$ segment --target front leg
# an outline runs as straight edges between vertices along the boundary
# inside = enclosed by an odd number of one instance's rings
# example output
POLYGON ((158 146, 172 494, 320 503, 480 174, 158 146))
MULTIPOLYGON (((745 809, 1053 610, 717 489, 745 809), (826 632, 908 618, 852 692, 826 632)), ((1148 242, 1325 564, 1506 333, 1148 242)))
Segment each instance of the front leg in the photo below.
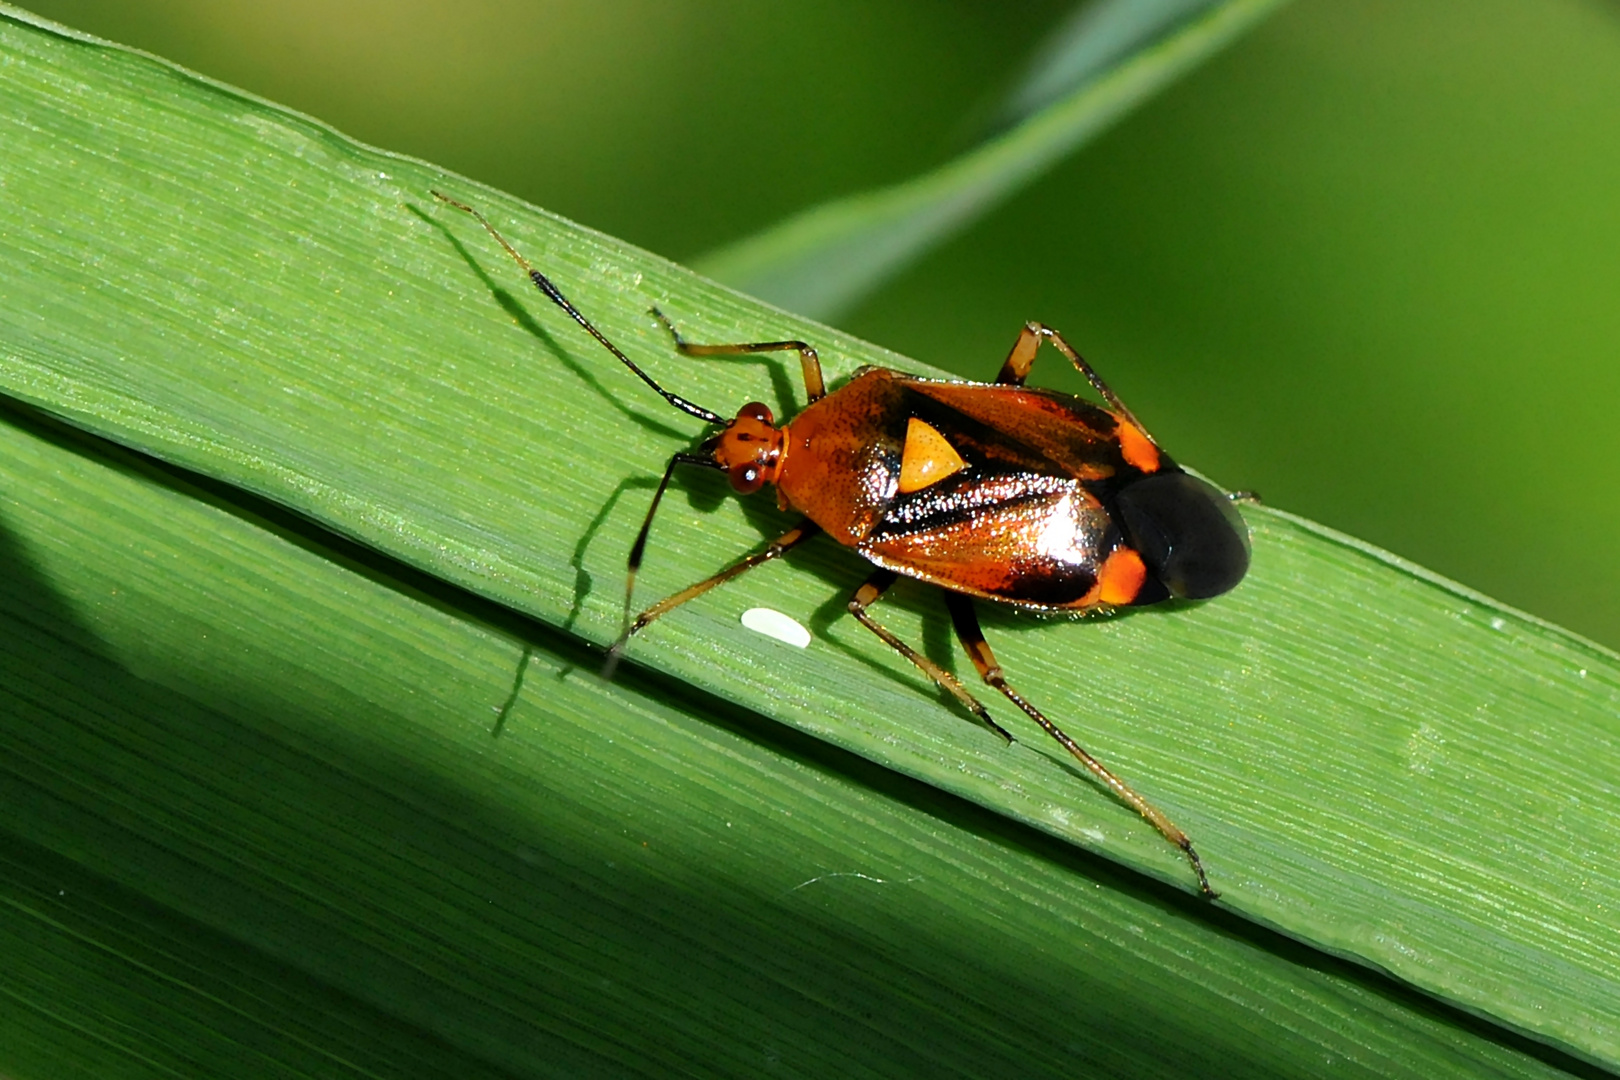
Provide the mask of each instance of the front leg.
POLYGON ((654 307, 651 312, 670 334, 678 352, 687 356, 735 355, 784 351, 796 351, 800 354, 802 375, 806 386, 807 400, 812 403, 826 396, 825 385, 817 351, 808 343, 798 340, 721 344, 696 344, 686 341, 658 308, 654 307))
MULTIPOLYGON (((647 534, 657 502, 656 498, 631 553, 626 590, 624 622, 621 635, 610 649, 603 668, 603 677, 611 678, 630 638, 655 620, 674 608, 686 603, 760 565, 779 558, 821 531, 814 522, 804 519, 763 549, 742 559, 723 570, 668 597, 642 612, 632 620, 629 615, 635 579, 644 552, 647 534)), ((659 498, 668 482, 669 472, 687 455, 677 455, 658 490, 659 498)))

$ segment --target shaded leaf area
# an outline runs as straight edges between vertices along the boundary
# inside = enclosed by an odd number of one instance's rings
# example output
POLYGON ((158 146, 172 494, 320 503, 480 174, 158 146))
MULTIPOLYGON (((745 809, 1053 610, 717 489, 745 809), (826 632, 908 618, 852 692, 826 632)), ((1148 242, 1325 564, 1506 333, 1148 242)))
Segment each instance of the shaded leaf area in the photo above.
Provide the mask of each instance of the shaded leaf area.
MULTIPOLYGON (((699 434, 545 304, 472 221, 434 206, 426 191, 443 187, 480 205, 614 337, 681 393, 713 409, 757 398, 791 410, 795 364, 680 360, 645 311, 656 302, 698 341, 803 337, 819 345, 834 383, 862 362, 927 370, 836 332, 761 306, 656 258, 420 164, 358 146, 314 123, 136 54, 31 26, 16 15, 0 23, 1 269, 0 390, 83 427, 294 511, 422 573, 563 632, 536 669, 564 672, 580 643, 609 641, 617 630, 624 556, 661 463, 699 434)), ((1228 911, 1409 982, 1447 1002, 1601 1062, 1620 1056, 1613 861, 1620 666, 1614 654, 1286 513, 1254 509, 1255 571, 1237 592, 1217 602, 1070 625, 987 612, 986 628, 1014 682, 1195 836, 1228 911)), ((862 564, 831 545, 813 546, 662 621, 632 648, 632 679, 667 679, 652 696, 674 710, 701 701, 703 715, 759 714, 1185 889, 1187 867, 1144 823, 1100 793, 1030 731, 1010 750, 967 722, 876 640, 838 616, 862 564), (737 614, 763 601, 807 621, 817 637, 794 651, 742 628, 737 614)), ((647 597, 675 590, 789 523, 764 500, 729 500, 718 476, 683 478, 656 530, 642 581, 647 597)), ((405 764, 442 751, 466 770, 493 768, 507 742, 457 744, 442 720, 399 726, 349 673, 335 681, 353 707, 335 711, 372 752, 405 764)), ((212 667, 206 702, 257 701, 237 640, 180 623, 174 635, 138 634, 158 668, 195 647, 212 667)), ((511 690, 518 634, 494 662, 457 628, 418 647, 463 656, 482 740, 511 690)), ((948 624, 927 590, 900 588, 883 605, 883 620, 952 667, 948 624)), ((631 708, 592 679, 541 677, 546 703, 606 732, 631 708)), ((379 608, 330 652, 395 679, 392 609, 379 608)), ((831 861, 778 888, 850 869, 894 883, 913 875, 902 863, 869 870, 831 861)), ((1236 931, 1224 912, 1176 907, 1216 941, 1236 931)), ((181 557, 131 539, 125 545, 153 567, 181 557)), ((308 679, 290 669, 265 685, 290 694, 308 679)), ((862 928, 863 911, 833 904, 827 918, 862 928)), ((782 793, 771 814, 799 818, 799 797, 782 793)))
POLYGON ((1281 0, 1225 0, 1221 3, 1111 0, 1065 26, 1009 100, 1002 121, 1019 118, 1017 125, 935 170, 888 188, 853 195, 809 208, 772 227, 696 260, 697 269, 752 296, 812 318, 833 320, 932 247, 948 240, 1263 18, 1281 0))
POLYGON ((1019 1076, 1551 1076, 1576 1065, 1343 962, 1335 962, 991 813, 649 672, 604 686, 579 643, 263 505, 22 413, 0 418, 0 940, 0 1054, 14 1075, 448 1076, 576 1075, 1019 1076))

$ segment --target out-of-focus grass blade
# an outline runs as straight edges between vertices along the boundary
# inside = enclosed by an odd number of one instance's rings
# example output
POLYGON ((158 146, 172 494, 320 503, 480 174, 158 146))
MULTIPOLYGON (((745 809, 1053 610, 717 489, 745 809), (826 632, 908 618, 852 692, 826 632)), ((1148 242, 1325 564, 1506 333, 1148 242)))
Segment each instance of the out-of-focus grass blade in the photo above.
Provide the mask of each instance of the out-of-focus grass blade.
POLYGON ((825 203, 792 216, 777 225, 696 261, 697 269, 748 294, 810 318, 833 319, 927 249, 941 243, 1249 28, 1278 5, 1279 0, 1229 0, 1211 5, 1161 0, 1149 3, 1111 3, 1085 23, 1083 40, 1072 37, 1050 55, 1050 66, 1036 72, 1013 102, 1032 101, 1027 95, 1048 93, 1060 82, 1083 84, 1016 126, 934 171, 897 185, 825 203), (1082 68, 1100 61, 1116 60, 1106 72, 1087 81, 1082 68), (1119 59, 1122 42, 1137 43, 1149 38, 1149 43, 1119 59), (1181 23, 1173 32, 1153 37, 1176 19, 1181 23))
MULTIPOLYGON (((617 634, 624 556, 662 462, 699 434, 545 303, 474 223, 426 195, 435 186, 476 202, 612 336, 681 394, 719 411, 756 398, 792 412, 794 363, 683 361, 645 311, 656 302, 696 340, 813 339, 834 383, 864 362, 927 370, 836 332, 769 309, 659 259, 427 166, 359 146, 313 122, 130 52, 8 17, 0 18, 0 281, 0 391, 118 441, 270 499, 430 574, 597 644, 617 634)), ((1214 603, 1071 625, 990 612, 986 627, 1015 683, 1193 833, 1229 910, 1417 985, 1445 1001, 1603 1062, 1620 1062, 1616 850, 1620 666, 1615 655, 1351 540, 1274 510, 1251 510, 1255 570, 1237 592, 1214 603)), ((839 612, 864 570, 850 554, 823 543, 691 604, 636 641, 630 660, 1185 888, 1188 868, 1141 820, 1093 789, 1032 732, 1010 750, 941 703, 912 670, 839 612), (761 601, 810 623, 816 639, 801 651, 751 633, 737 617, 761 601)), ((786 525, 768 500, 730 500, 718 476, 683 477, 657 527, 641 581, 648 597, 675 590, 786 525)), ((927 591, 898 587, 883 616, 897 632, 950 663, 949 628, 927 591)), ((610 730, 623 706, 602 696, 593 721, 610 730)))
POLYGON ((999 110, 998 126, 1011 126, 1044 108, 1089 81, 1133 51, 1208 8, 1220 0, 1086 0, 1048 36, 999 110))

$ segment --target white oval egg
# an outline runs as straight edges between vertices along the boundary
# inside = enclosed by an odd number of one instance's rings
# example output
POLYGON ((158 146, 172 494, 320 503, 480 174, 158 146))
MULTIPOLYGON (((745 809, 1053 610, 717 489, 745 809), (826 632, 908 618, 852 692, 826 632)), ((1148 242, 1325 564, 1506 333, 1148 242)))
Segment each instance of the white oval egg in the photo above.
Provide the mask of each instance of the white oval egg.
POLYGON ((739 619, 745 627, 768 637, 799 648, 806 648, 812 639, 808 629, 788 615, 770 608, 757 607, 746 610, 739 619))

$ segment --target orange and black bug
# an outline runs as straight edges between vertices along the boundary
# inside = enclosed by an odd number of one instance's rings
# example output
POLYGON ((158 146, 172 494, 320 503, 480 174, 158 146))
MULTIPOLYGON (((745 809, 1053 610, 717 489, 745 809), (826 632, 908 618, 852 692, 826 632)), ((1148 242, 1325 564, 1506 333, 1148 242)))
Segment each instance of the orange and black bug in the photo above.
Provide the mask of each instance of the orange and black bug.
POLYGON ((1247 529, 1228 496, 1176 466, 1108 386, 1059 334, 1038 323, 1026 323, 993 384, 930 380, 876 367, 863 368, 841 387, 827 393, 815 349, 800 340, 712 345, 691 344, 655 309, 679 352, 692 357, 796 350, 801 360, 809 404, 789 421, 778 425, 766 405, 749 402, 731 420, 665 390, 613 344, 474 209, 435 191, 437 198, 476 217, 554 303, 671 405, 721 429, 693 453, 676 453, 668 464, 629 556, 624 631, 609 653, 609 671, 631 636, 674 608, 788 551, 820 531, 856 551, 879 568, 850 597, 848 612, 957 699, 987 728, 1013 741, 956 677, 907 645, 868 612, 900 574, 941 586, 958 637, 983 680, 1006 697, 1187 856, 1205 896, 1216 896, 1188 836, 1010 687, 981 631, 973 600, 992 600, 1039 612, 1087 612, 1220 595, 1239 583, 1250 564, 1247 529), (630 618, 630 596, 655 512, 677 465, 721 469, 741 494, 775 484, 780 505, 804 518, 764 549, 630 618), (1049 342, 1073 363, 1107 404, 1101 408, 1075 396, 1023 386, 1041 342, 1049 342))

